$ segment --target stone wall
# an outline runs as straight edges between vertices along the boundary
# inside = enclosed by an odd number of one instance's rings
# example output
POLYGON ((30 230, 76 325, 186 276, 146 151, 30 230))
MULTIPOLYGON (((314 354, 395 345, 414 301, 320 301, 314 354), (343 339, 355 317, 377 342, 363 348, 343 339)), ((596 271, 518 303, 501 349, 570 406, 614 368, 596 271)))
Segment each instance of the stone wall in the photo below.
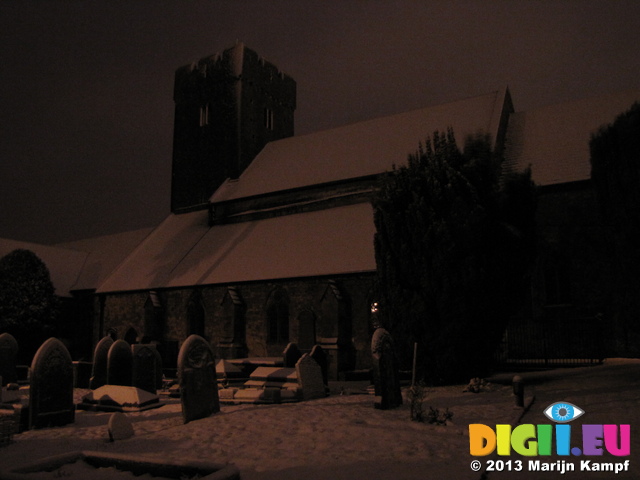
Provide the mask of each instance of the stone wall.
MULTIPOLYGON (((157 291, 156 296, 162 304, 163 311, 161 328, 162 338, 150 339, 164 345, 165 366, 173 366, 179 345, 192 333, 200 335, 210 342, 218 357, 231 358, 238 356, 281 356, 288 342, 297 342, 308 336, 315 320, 315 343, 327 342, 335 347, 334 372, 370 368, 369 346, 370 342, 370 306, 375 274, 370 272, 345 276, 279 280, 228 285, 212 285, 157 291), (270 337, 268 314, 274 292, 279 289, 284 293, 288 314, 288 329, 275 342, 270 337)), ((145 305, 149 300, 149 291, 106 295, 102 315, 102 336, 113 330, 119 339, 135 331, 139 340, 145 336, 145 305)))

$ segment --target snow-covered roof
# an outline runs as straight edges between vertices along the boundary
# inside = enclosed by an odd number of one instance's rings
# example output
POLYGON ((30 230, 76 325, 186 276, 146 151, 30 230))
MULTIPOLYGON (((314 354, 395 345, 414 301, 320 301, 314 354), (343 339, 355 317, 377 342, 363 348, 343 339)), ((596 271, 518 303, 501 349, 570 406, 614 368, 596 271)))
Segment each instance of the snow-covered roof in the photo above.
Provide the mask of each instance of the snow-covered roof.
POLYGON ((590 160, 589 143, 591 136, 602 126, 614 121, 618 115, 628 110, 635 101, 640 101, 640 90, 632 90, 614 94, 554 105, 522 112, 516 112, 510 116, 505 143, 505 159, 513 167, 520 170, 531 166, 533 179, 536 184, 543 186, 586 180, 590 178, 590 160))
POLYGON ((86 252, 80 252, 69 249, 40 244, 7 239, 0 239, 0 257, 3 257, 13 251, 19 249, 29 250, 39 257, 45 264, 49 271, 51 280, 55 289, 56 295, 63 297, 71 296, 70 292, 79 277, 88 255, 86 252))
POLYGON ((97 292, 127 291, 209 284, 225 284, 268 279, 332 275, 376 270, 373 243, 374 228, 372 208, 367 202, 353 205, 245 222, 207 227, 207 212, 199 211, 178 215, 171 215, 143 242, 133 252, 99 288, 97 292))
POLYGON ((379 174, 391 169, 393 165, 400 165, 406 163, 408 155, 415 152, 435 130, 444 131, 451 126, 461 147, 466 136, 480 132, 491 134, 494 140, 503 114, 503 108, 508 92, 505 88, 488 94, 399 114, 374 119, 316 133, 291 137, 269 143, 265 147, 238 179, 226 182, 210 197, 213 203, 355 178, 379 174))
POLYGON ((96 289, 100 284, 144 238, 151 234, 152 228, 144 228, 136 230, 57 244, 58 247, 82 252, 86 252, 87 256, 76 282, 72 285, 71 290, 85 290, 96 289))
MULTIPOLYGON (((367 203, 352 205, 236 223, 208 226, 208 213, 201 211, 169 216, 99 287, 98 292, 142 290, 209 284, 223 284, 283 278, 332 275, 376 270, 373 243, 374 230, 372 207, 367 203)), ((406 162, 408 156, 436 130, 444 131, 451 126, 460 142, 469 134, 489 133, 495 142, 504 115, 509 95, 506 88, 489 94, 441 105, 376 119, 321 132, 277 141, 268 144, 237 181, 226 182, 213 194, 212 203, 233 200, 380 174, 406 162)))
POLYGON ((132 231, 51 245, 47 245, 0 238, 0 258, 17 249, 31 250, 46 264, 57 296, 70 297, 73 291, 95 289, 152 230, 151 227, 132 231))

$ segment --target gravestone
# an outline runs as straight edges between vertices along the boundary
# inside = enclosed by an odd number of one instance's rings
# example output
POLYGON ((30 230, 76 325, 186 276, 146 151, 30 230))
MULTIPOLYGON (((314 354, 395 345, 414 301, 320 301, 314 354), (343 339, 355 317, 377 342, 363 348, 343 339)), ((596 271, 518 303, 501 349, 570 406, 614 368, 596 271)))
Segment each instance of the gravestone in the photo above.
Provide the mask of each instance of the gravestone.
POLYGON ((220 407, 214 355, 212 348, 206 340, 195 334, 188 337, 183 344, 178 355, 178 374, 184 423, 194 420, 205 418, 219 411, 220 407))
POLYGON ((90 388, 94 390, 106 384, 107 384, 107 374, 108 352, 114 342, 111 336, 106 336, 100 340, 96 346, 94 351, 92 372, 90 382, 90 388))
POLYGON ((38 428, 64 425, 74 422, 75 416, 75 408, 73 394, 73 367, 71 357, 67 349, 61 341, 55 338, 50 338, 40 347, 34 357, 31 368, 29 415, 29 428, 38 428))
POLYGON ((289 343, 283 352, 283 366, 286 368, 294 368, 298 360, 301 358, 302 354, 298 347, 295 343, 289 343))
POLYGON ((0 336, 0 386, 5 386, 10 383, 17 383, 16 359, 19 348, 17 341, 10 333, 2 333, 0 336))
POLYGON ((327 395, 322 375, 321 367, 312 357, 305 353, 298 361, 295 366, 299 384, 301 385, 302 391, 302 396, 304 400, 308 400, 316 398, 321 398, 327 395))
POLYGON ((398 364, 393 340, 388 331, 383 328, 377 328, 374 332, 372 339, 371 347, 373 363, 373 375, 375 394, 374 407, 380 409, 389 409, 399 407, 402 403, 402 398, 398 374, 398 364))
POLYGON ((135 344, 131 346, 132 352, 132 360, 133 364, 132 377, 132 384, 133 386, 155 394, 157 390, 157 378, 156 373, 157 363, 156 350, 155 345, 149 344, 135 344))
POLYGON ((154 348, 155 364, 155 383, 156 391, 163 389, 164 385, 163 365, 162 357, 157 347, 154 348))
POLYGON ((323 348, 319 345, 315 345, 310 352, 310 356, 317 362, 321 369, 324 384, 328 387, 328 358, 323 348))
POLYGON ((116 340, 111 346, 108 352, 107 365, 107 384, 112 385, 132 386, 132 368, 133 360, 130 346, 125 340, 116 340))
POLYGON ((159 408, 163 406, 158 395, 133 386, 111 385, 105 385, 90 392, 82 397, 82 401, 78 404, 77 408, 81 410, 119 412, 139 412, 155 408, 159 408))
POLYGON ((133 437, 134 433, 134 429, 131 421, 126 414, 119 412, 115 412, 110 417, 108 423, 108 432, 110 441, 123 440, 133 437))

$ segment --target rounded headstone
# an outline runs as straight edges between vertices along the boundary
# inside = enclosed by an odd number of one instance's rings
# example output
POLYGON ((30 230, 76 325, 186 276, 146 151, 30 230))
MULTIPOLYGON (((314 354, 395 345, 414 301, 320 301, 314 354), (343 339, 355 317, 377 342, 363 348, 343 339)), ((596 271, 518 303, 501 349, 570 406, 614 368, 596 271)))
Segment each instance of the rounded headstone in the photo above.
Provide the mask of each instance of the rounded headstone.
POLYGON ((132 380, 133 358, 130 345, 125 341, 120 339, 115 341, 111 346, 108 353, 107 370, 107 384, 116 385, 132 386, 132 380))
POLYGON ((97 344, 94 351, 92 371, 90 382, 90 388, 94 390, 106 384, 107 384, 107 374, 108 352, 115 341, 109 336, 105 336, 97 344))
POLYGON ((29 416, 29 428, 36 428, 65 425, 74 421, 75 413, 75 408, 73 396, 73 368, 71 356, 63 343, 55 338, 50 338, 40 347, 34 357, 31 369, 29 416))
POLYGON ((205 339, 197 335, 191 335, 185 341, 180 350, 178 358, 178 374, 183 415, 184 422, 205 418, 220 410, 219 397, 215 364, 215 358, 212 348, 205 339))
POLYGON ((108 423, 108 432, 110 441, 123 440, 130 438, 134 435, 134 431, 132 423, 128 416, 120 412, 115 412, 110 417, 108 423))

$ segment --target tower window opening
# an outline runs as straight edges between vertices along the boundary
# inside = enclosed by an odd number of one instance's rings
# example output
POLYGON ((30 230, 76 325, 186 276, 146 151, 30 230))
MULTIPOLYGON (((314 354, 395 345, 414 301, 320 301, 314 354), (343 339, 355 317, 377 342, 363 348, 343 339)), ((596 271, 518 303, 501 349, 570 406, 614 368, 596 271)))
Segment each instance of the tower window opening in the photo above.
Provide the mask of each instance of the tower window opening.
POLYGON ((208 103, 200 107, 200 119, 199 123, 201 127, 209 124, 209 105, 208 103))
POLYGON ((265 127, 269 130, 273 130, 274 126, 274 115, 273 110, 269 109, 270 108, 265 108, 264 111, 264 121, 265 127))

